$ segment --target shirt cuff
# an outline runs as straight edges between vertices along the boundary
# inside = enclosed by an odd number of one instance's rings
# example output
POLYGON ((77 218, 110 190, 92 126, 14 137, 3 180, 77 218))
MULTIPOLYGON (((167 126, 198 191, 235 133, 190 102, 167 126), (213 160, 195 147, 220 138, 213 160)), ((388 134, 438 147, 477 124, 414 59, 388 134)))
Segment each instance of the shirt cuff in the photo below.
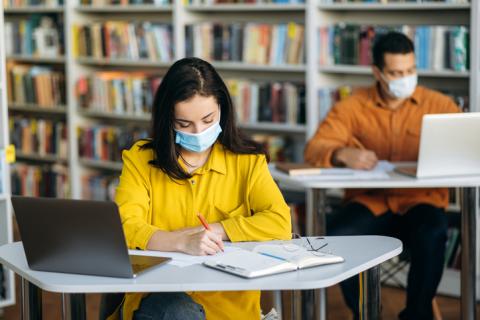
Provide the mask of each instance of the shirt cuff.
POLYGON ((133 249, 142 250, 146 250, 147 246, 147 245, 153 234, 159 230, 161 230, 157 227, 152 225, 146 225, 140 229, 136 234, 133 243, 133 249))
POLYGON ((239 227, 238 222, 236 218, 231 218, 224 220, 220 221, 227 235, 231 242, 235 242, 246 241, 246 240, 242 231, 239 227))

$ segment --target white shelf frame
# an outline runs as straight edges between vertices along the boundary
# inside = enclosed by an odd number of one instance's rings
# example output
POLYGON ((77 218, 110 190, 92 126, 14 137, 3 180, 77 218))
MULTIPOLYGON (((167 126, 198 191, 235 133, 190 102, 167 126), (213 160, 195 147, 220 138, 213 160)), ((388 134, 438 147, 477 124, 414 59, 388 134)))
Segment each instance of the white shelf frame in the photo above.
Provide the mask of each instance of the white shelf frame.
POLYGON ((79 160, 80 164, 85 167, 88 168, 107 170, 114 171, 121 171, 123 165, 121 162, 109 161, 105 161, 101 160, 91 159, 80 157, 79 160))
POLYGON ((300 134, 304 135, 306 132, 306 126, 299 124, 276 123, 264 122, 259 122, 255 123, 239 123, 238 126, 246 131, 251 131, 279 133, 283 133, 300 134))
POLYGON ((22 14, 41 13, 63 13, 64 11, 64 7, 62 6, 23 6, 21 7, 13 7, 5 8, 4 11, 7 14, 22 14))
POLYGON ((303 4, 216 4, 212 5, 189 5, 185 6, 185 9, 192 12, 238 12, 245 11, 249 12, 262 11, 272 12, 287 11, 305 11, 307 5, 303 4))
MULTIPOLYGON (((370 66, 344 65, 332 65, 330 66, 320 65, 318 69, 320 72, 336 74, 348 74, 369 75, 373 74, 370 66)), ((470 75, 470 71, 457 71, 445 69, 443 70, 430 70, 418 69, 417 73, 419 77, 442 78, 464 78, 468 79, 470 75)))
POLYGON ((133 12, 138 13, 153 13, 151 12, 160 13, 171 13, 174 7, 170 5, 161 6, 151 5, 107 5, 103 6, 87 5, 79 5, 74 7, 77 12, 90 13, 129 13, 133 12))
MULTIPOLYGON (((0 196, 0 246, 13 241, 13 235, 12 212, 10 201, 11 192, 10 175, 6 173, 6 176, 0 176, 0 182, 3 190, 0 196)), ((0 46, 0 150, 5 150, 9 144, 8 114, 7 105, 7 93, 5 84, 6 82, 5 55, 5 47, 2 43, 0 46)), ((15 304, 15 279, 12 271, 4 269, 5 275, 6 298, 0 298, 0 309, 10 306, 15 304)), ((3 2, 0 5, 0 34, 4 34, 4 13, 3 2)), ((5 172, 10 172, 9 165, 3 156, 0 160, 5 168, 5 172)))
POLYGON ((336 4, 319 4, 318 9, 327 11, 350 11, 354 10, 369 11, 414 11, 437 10, 469 10, 471 7, 470 3, 463 4, 449 3, 392 3, 388 4, 376 3, 338 3, 336 4))
POLYGON ((38 162, 55 163, 60 163, 64 164, 68 162, 68 159, 63 157, 58 156, 53 154, 48 154, 42 155, 35 153, 24 153, 18 150, 16 152, 17 160, 20 161, 34 161, 38 162))
POLYGON ((12 111, 25 112, 31 113, 50 114, 66 115, 67 109, 67 107, 63 105, 54 106, 52 107, 42 107, 36 104, 26 103, 14 103, 10 102, 8 105, 8 109, 12 111))
POLYGON ((81 116, 89 118, 94 118, 112 120, 128 121, 139 122, 150 122, 151 116, 149 115, 122 114, 103 112, 102 111, 81 109, 78 112, 81 116))
POLYGON ((29 55, 10 55, 8 56, 7 57, 7 61, 12 61, 30 63, 35 63, 54 64, 64 64, 66 60, 64 56, 52 57, 31 56, 29 55))

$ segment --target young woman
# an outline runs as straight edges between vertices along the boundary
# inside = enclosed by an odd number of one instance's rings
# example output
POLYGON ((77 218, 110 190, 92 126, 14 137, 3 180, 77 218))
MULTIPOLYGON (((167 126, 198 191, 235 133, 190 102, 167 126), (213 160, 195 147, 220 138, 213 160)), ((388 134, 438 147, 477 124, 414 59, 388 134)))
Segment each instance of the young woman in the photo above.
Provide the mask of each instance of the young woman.
MULTIPOLYGON (((210 64, 197 58, 187 58, 178 61, 169 69, 157 91, 154 101, 152 123, 152 139, 145 141, 139 141, 129 150, 123 153, 123 168, 116 196, 127 241, 129 248, 181 252, 193 255, 213 255, 223 249, 223 241, 257 241, 277 239, 291 239, 291 225, 289 209, 268 170, 265 152, 260 145, 244 137, 235 126, 235 114, 227 88, 218 74, 210 64), (202 213, 210 225, 211 231, 205 230, 197 217, 197 213, 202 213)), ((154 293, 148 294, 126 294, 121 313, 122 319, 260 319, 260 291, 227 292, 154 293)))

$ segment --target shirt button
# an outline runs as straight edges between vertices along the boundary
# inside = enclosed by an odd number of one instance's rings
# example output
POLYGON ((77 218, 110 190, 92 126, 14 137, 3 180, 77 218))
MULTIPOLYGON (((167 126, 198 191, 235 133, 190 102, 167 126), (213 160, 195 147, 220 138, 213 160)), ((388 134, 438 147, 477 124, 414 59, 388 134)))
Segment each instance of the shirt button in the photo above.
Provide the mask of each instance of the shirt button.
POLYGON ((195 184, 195 180, 191 180, 191 184, 194 185, 195 184))

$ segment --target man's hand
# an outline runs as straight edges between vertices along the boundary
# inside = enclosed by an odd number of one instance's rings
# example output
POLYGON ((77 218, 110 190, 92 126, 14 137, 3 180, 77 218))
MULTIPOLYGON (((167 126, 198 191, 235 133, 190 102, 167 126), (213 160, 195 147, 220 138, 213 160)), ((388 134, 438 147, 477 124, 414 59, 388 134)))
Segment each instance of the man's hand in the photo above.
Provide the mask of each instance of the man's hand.
POLYGON ((353 169, 362 170, 371 170, 377 165, 378 159, 375 152, 368 150, 364 150, 355 148, 345 147, 346 148, 341 148, 334 152, 332 159, 332 164, 337 165, 344 165, 349 168, 353 169))

